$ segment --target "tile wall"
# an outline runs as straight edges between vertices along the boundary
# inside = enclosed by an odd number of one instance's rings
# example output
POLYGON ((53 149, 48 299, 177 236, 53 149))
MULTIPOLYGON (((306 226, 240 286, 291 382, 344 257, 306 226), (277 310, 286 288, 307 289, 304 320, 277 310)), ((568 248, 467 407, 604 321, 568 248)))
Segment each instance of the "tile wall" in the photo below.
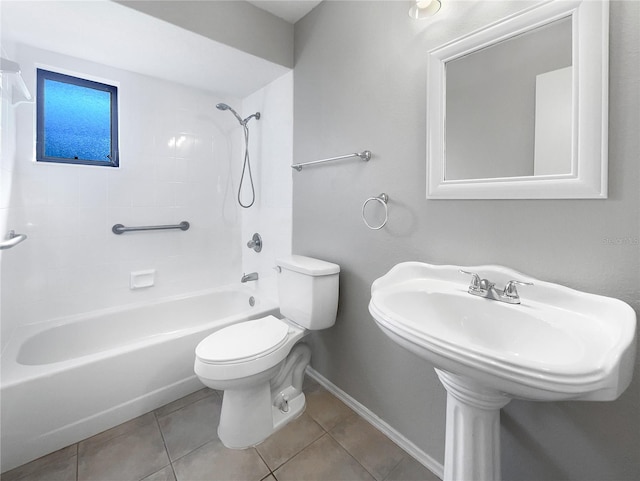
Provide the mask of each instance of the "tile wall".
POLYGON ((4 345, 13 329, 19 325, 110 307, 191 292, 239 281, 241 260, 241 213, 234 199, 240 172, 235 157, 239 149, 240 133, 232 116, 226 116, 214 108, 218 101, 240 106, 240 99, 218 97, 206 92, 121 70, 25 46, 18 44, 16 54, 26 82, 34 92, 35 66, 53 67, 66 73, 84 74, 94 79, 114 81, 119 84, 120 168, 37 163, 33 161, 35 105, 24 104, 16 107, 16 151, 11 160, 2 164, 3 194, 11 192, 0 207, 7 218, 6 228, 28 234, 28 240, 2 257, 2 341, 4 345), (173 224, 184 220, 191 222, 189 231, 160 231, 114 235, 111 231, 112 224, 136 225, 173 224), (133 291, 129 286, 130 271, 156 269, 155 287, 133 291))
MULTIPOLYGON (((290 166, 293 162, 293 98, 291 94, 293 87, 293 72, 291 72, 244 99, 242 103, 242 109, 245 116, 258 111, 262 113, 259 121, 251 120, 249 124, 250 132, 250 145, 249 150, 256 192, 256 201, 253 207, 242 211, 242 266, 244 272, 259 272, 261 287, 267 282, 268 288, 276 288, 273 282, 275 274, 275 259, 291 253, 292 231, 292 179, 293 171, 290 166), (259 254, 247 248, 246 244, 256 231, 263 238, 263 249, 259 254)), ((234 169, 241 169, 242 157, 233 160, 234 169)))

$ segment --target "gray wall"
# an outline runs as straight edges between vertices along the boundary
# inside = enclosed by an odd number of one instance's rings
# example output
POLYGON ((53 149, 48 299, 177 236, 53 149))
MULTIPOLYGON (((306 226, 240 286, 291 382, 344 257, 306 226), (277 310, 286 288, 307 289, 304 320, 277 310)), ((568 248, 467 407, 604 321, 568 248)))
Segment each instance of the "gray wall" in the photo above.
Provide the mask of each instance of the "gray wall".
MULTIPOLYGON (((308 161, 369 148, 375 155, 368 164, 355 160, 293 172, 293 252, 336 262, 342 266, 339 316, 335 327, 312 336, 314 368, 442 463, 444 451, 445 393, 430 364, 399 348, 378 330, 367 310, 371 282, 399 262, 409 260, 466 265, 493 263, 505 265, 533 276, 589 292, 618 297, 640 311, 640 163, 639 34, 640 2, 615 2, 611 3, 610 58, 609 200, 513 200, 483 201, 425 200, 425 116, 426 56, 427 50, 522 8, 522 2, 450 2, 448 11, 428 22, 414 22, 407 15, 408 2, 340 2, 324 2, 295 25, 294 113, 294 162, 308 161), (367 229, 359 216, 364 199, 384 191, 390 195, 389 224, 379 232, 367 229)), ((503 478, 510 480, 640 480, 640 369, 637 365, 635 380, 618 401, 607 403, 583 402, 542 403, 511 401, 502 414, 503 478)))
MULTIPOLYGON (((113 0, 119 3, 219 42, 276 63, 291 68, 293 64, 293 25, 245 1, 217 0, 213 1, 189 0, 174 1, 158 0, 113 0)), ((231 64, 220 68, 234 68, 231 64)))

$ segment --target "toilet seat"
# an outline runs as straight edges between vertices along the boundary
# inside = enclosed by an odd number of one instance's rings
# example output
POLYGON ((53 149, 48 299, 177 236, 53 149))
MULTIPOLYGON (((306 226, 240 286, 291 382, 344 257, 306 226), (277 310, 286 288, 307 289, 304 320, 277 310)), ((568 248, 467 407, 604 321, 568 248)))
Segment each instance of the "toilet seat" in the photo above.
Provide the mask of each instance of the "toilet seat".
POLYGON ((233 324, 211 334, 196 346, 194 369, 199 378, 218 382, 238 380, 262 373, 274 368, 286 358, 292 346, 306 334, 306 330, 286 320, 282 320, 270 315, 259 319, 233 324))
POLYGON ((210 335, 197 345, 196 352, 196 357, 201 361, 208 364, 221 364, 245 362, 267 355, 280 347, 286 342, 289 329, 289 325, 274 316, 271 315, 254 320, 242 322, 226 327, 210 335))

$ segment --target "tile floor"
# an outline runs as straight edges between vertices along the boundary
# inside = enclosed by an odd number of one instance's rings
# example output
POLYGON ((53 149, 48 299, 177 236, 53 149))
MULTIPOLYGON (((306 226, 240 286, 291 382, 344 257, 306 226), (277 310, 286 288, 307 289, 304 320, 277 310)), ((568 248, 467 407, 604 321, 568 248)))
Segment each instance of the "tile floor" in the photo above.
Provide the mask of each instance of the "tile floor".
POLYGON ((304 414, 256 447, 245 450, 229 450, 221 444, 216 433, 221 404, 221 393, 207 389, 203 389, 135 419, 3 474, 1 481, 268 481, 300 481, 307 480, 330 481, 440 481, 437 477, 411 457, 320 385, 307 378, 305 385, 307 407, 304 414))

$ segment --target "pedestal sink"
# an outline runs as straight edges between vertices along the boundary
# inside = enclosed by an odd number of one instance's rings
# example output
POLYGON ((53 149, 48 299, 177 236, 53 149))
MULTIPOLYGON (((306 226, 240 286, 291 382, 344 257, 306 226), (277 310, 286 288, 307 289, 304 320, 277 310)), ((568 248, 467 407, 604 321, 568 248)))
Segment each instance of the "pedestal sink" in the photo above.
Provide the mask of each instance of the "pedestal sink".
POLYGON ((620 300, 581 292, 559 285, 538 280, 501 266, 464 267, 464 271, 474 271, 499 286, 505 286, 511 279, 534 284, 520 288, 520 304, 510 304, 469 294, 470 277, 461 273, 460 266, 440 266, 407 261, 397 265, 373 283, 369 310, 381 330, 399 345, 431 362, 447 392, 447 409, 444 481, 496 481, 500 479, 499 411, 513 398, 540 401, 569 400, 609 401, 617 398, 628 386, 632 378, 635 355, 636 315, 632 308, 620 300))

